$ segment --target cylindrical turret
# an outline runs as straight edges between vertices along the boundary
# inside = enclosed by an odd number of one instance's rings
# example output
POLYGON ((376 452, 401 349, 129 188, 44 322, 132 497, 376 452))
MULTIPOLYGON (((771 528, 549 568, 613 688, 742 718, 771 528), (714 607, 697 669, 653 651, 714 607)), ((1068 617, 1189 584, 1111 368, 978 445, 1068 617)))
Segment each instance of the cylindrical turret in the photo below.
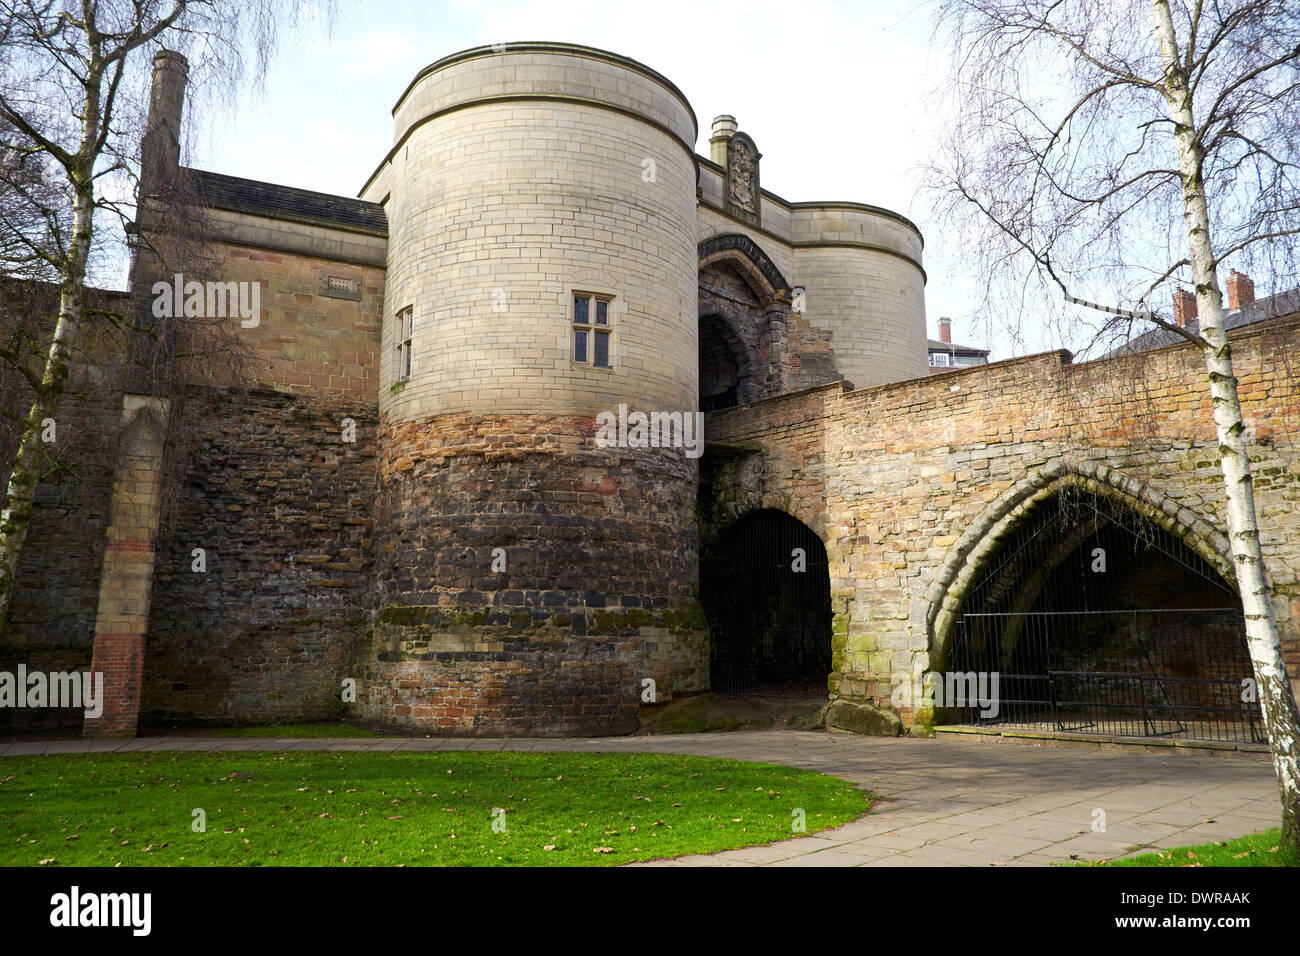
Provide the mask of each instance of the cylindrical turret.
POLYGON ((385 202, 390 229, 380 406, 381 498, 376 521, 378 612, 367 647, 368 687, 362 710, 367 719, 468 733, 600 733, 632 730, 645 677, 660 691, 702 689, 707 683, 707 646, 695 602, 695 457, 680 447, 600 447, 596 419, 601 412, 694 414, 697 398, 697 356, 694 115, 679 90, 653 70, 615 54, 564 44, 524 43, 464 51, 423 69, 395 106, 395 146, 362 195, 385 202))
POLYGON ((858 388, 923 376, 928 373, 922 256, 923 240, 916 226, 895 212, 863 204, 843 202, 804 202, 791 204, 791 231, 795 246, 794 275, 808 277, 806 308, 819 327, 832 329, 836 365, 841 373, 858 388))

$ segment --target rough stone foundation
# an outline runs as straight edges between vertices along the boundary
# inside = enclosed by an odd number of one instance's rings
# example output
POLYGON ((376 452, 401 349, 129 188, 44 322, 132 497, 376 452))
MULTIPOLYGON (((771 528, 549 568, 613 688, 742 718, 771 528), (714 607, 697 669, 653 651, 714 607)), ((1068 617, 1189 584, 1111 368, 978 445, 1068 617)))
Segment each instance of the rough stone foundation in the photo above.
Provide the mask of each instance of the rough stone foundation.
POLYGON ((361 719, 459 733, 594 734, 631 732, 648 677, 659 699, 708 687, 707 633, 695 594, 694 461, 677 449, 605 449, 594 446, 595 421, 588 418, 453 415, 380 429, 381 490, 376 533, 376 591, 380 602, 358 663, 364 689, 358 700, 361 719))

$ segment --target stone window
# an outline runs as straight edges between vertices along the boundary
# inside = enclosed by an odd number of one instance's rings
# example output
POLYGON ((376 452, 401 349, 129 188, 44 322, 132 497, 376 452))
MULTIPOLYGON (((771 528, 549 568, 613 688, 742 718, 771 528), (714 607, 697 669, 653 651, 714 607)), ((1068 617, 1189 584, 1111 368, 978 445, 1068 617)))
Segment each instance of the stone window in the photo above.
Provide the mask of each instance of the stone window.
POLYGON ((930 360, 931 367, 949 367, 951 363, 949 354, 943 352, 931 353, 930 360))
POLYGON ((396 350, 397 354, 397 377, 399 381, 404 381, 410 378, 412 363, 413 307, 409 306, 397 312, 398 329, 396 350))
POLYGON ((578 292, 574 294, 573 317, 573 362, 601 368, 610 368, 611 302, 610 297, 578 292))

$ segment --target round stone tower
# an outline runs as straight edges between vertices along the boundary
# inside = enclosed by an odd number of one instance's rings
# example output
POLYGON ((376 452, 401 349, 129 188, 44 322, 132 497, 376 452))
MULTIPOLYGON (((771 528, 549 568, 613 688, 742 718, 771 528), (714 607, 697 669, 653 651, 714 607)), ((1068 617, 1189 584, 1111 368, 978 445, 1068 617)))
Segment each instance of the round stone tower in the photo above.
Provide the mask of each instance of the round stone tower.
POLYGON ((921 267, 923 240, 916 226, 899 214, 877 207, 852 202, 802 202, 791 204, 791 234, 795 245, 794 274, 812 277, 807 292, 807 310, 819 326, 832 329, 836 364, 844 377, 860 388, 928 375, 924 290, 925 275, 921 267))
POLYGON ((363 645, 359 706, 363 719, 449 733, 516 734, 599 734, 631 731, 643 694, 705 689, 708 677, 707 639, 696 600, 697 566, 694 508, 698 450, 668 440, 643 448, 637 412, 683 423, 677 438, 690 438, 697 402, 695 114, 675 86, 650 68, 615 54, 567 44, 516 43, 468 50, 437 61, 418 74, 395 106, 395 144, 362 193, 385 205, 390 226, 380 394, 380 498, 375 517, 376 605, 363 645))

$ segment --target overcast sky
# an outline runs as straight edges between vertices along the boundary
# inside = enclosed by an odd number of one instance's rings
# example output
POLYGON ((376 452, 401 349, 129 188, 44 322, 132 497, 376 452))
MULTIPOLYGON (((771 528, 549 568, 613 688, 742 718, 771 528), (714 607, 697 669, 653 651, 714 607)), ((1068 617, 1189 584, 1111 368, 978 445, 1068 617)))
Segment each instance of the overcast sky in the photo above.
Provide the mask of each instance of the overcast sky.
MULTIPOLYGON (((937 143, 941 122, 929 91, 947 75, 947 52, 931 47, 932 5, 922 0, 649 3, 585 2, 413 2, 339 0, 338 15, 330 30, 309 27, 283 37, 264 92, 201 117, 191 126, 190 161, 195 167, 353 197, 392 144, 392 106, 418 69, 450 53, 482 44, 523 40, 561 41, 594 46, 632 57, 663 73, 685 93, 700 121, 696 152, 707 156, 711 119, 721 113, 733 114, 762 150, 762 186, 790 201, 845 200, 877 204, 903 213, 918 224, 925 237, 927 319, 932 338, 940 315, 953 317, 955 341, 994 349, 994 359, 1010 356, 1007 340, 973 315, 977 277, 964 271, 917 194, 921 165, 937 143)), ((1030 333, 1030 352, 1051 346, 1030 333)))

